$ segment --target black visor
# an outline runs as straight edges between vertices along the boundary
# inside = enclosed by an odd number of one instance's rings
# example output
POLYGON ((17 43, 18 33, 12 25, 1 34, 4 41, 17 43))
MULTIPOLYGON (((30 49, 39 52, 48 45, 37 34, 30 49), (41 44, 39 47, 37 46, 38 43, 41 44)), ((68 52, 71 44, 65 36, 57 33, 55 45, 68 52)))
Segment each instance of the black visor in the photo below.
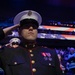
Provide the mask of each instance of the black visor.
POLYGON ((19 43, 17 42, 12 42, 12 45, 19 45, 19 43))
POLYGON ((39 25, 37 21, 33 19, 25 19, 21 21, 20 22, 20 27, 23 27, 27 29, 28 28, 31 26, 35 29, 37 29, 39 25))

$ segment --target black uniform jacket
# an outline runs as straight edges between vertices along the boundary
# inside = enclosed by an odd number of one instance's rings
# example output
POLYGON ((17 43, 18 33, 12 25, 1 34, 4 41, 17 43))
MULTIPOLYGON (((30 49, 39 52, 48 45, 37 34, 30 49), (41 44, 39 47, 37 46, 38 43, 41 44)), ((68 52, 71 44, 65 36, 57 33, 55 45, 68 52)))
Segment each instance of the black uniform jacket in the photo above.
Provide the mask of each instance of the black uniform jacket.
POLYGON ((59 64, 59 61, 56 53, 55 50, 52 50, 48 48, 41 47, 37 47, 30 49, 25 48, 18 46, 20 47, 15 48, 9 47, 5 47, 1 50, 0 51, 0 57, 1 67, 3 68, 5 75, 62 75, 59 64))
POLYGON ((5 36, 4 32, 2 28, 0 28, 0 40, 4 39, 5 36))

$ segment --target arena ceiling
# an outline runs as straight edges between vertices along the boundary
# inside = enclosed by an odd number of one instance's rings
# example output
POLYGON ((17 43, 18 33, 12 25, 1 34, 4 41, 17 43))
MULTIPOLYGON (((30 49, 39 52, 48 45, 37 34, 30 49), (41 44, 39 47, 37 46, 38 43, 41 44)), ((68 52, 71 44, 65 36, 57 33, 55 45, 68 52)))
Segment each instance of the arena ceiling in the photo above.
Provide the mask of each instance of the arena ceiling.
POLYGON ((0 0, 0 21, 5 20, 9 18, 13 17, 18 13, 22 11, 27 10, 29 9, 34 10, 38 12, 42 15, 43 19, 43 23, 46 23, 50 20, 65 21, 75 21, 75 0, 0 0))

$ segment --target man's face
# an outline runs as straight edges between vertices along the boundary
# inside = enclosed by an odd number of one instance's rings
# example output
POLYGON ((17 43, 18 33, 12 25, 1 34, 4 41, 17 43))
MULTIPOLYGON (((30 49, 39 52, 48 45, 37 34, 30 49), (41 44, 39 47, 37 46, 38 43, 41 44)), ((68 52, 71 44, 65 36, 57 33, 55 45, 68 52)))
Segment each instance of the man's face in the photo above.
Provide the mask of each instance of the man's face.
POLYGON ((28 28, 22 28, 20 32, 21 35, 24 39, 29 40, 36 40, 38 31, 37 30, 37 29, 31 26, 28 28))

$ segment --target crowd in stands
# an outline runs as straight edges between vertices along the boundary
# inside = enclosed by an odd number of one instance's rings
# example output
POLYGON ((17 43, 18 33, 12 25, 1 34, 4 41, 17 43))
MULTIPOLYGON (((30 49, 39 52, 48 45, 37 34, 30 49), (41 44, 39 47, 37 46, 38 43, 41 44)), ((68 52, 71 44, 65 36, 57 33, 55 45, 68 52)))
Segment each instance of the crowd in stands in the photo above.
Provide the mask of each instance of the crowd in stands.
POLYGON ((67 47, 65 50, 61 49, 56 49, 56 53, 57 52, 60 63, 60 68, 62 69, 63 75, 75 75, 75 48, 73 47, 67 47))

